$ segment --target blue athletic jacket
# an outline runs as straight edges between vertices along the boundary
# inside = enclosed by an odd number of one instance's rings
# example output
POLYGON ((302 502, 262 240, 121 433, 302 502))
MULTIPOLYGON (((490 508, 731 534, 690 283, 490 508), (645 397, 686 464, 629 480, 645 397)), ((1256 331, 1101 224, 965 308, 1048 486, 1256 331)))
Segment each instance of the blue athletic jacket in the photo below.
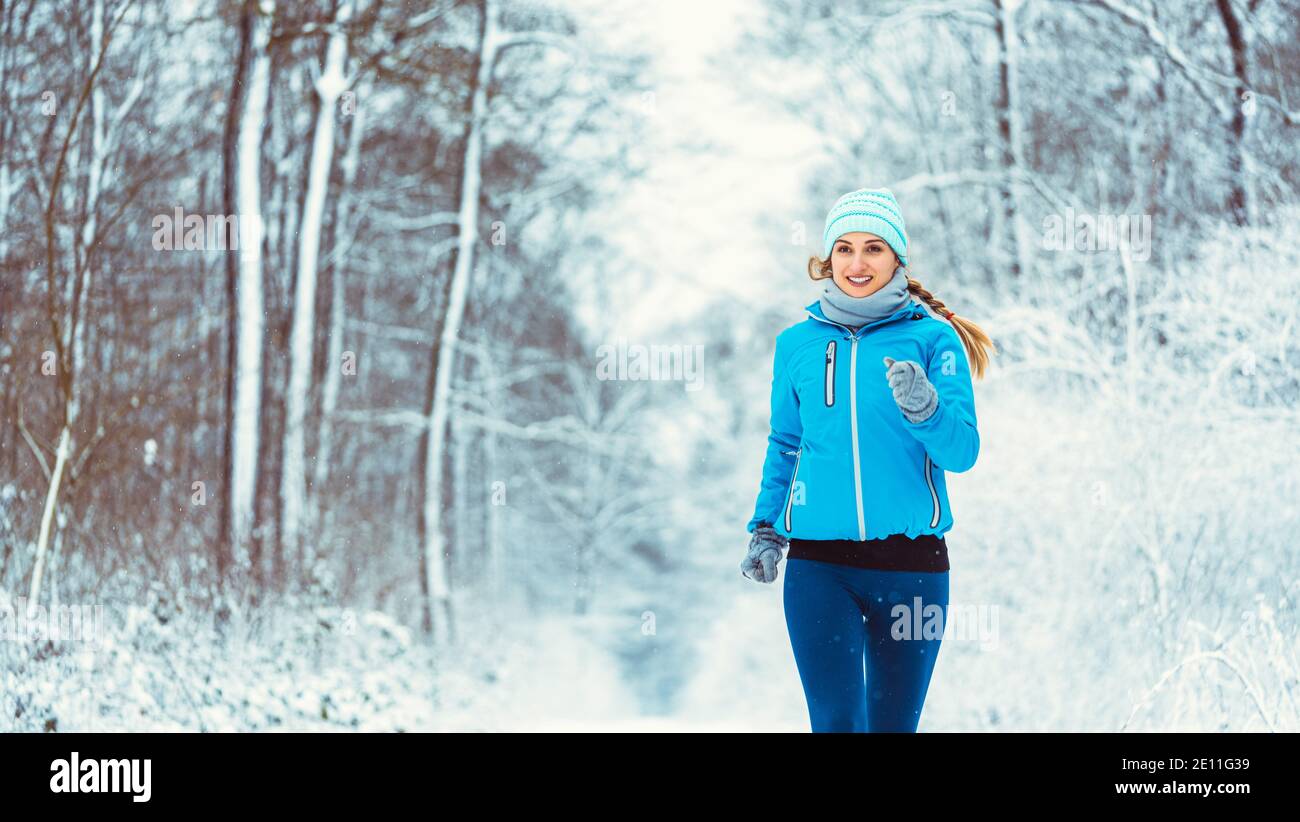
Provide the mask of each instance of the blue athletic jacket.
POLYGON ((782 331, 776 338, 771 395, 771 429, 757 502, 748 530, 766 521, 784 536, 806 539, 879 539, 893 534, 942 536, 954 523, 946 492, 945 471, 965 472, 974 466, 980 449, 968 357, 955 329, 917 297, 910 304, 886 318, 863 326, 857 331, 826 319, 817 300, 806 307, 808 317, 782 331), (897 406, 887 380, 884 357, 921 363, 938 394, 938 407, 931 417, 916 425, 907 420, 897 406))

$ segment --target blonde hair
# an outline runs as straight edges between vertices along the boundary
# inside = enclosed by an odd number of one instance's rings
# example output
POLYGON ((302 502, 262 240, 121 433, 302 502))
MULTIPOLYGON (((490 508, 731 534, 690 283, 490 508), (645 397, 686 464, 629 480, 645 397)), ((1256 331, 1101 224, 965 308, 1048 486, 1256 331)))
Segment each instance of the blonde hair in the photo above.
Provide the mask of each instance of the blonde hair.
MULTIPOLYGON (((923 301, 938 314, 946 318, 956 331, 966 350, 973 375, 978 379, 982 378, 988 366, 990 352, 996 352, 996 348, 986 333, 974 322, 957 316, 917 280, 910 276, 905 266, 903 271, 907 277, 908 291, 923 301)), ((808 272, 811 279, 815 281, 831 278, 833 274, 832 263, 830 259, 823 260, 816 255, 812 255, 808 263, 808 272)))

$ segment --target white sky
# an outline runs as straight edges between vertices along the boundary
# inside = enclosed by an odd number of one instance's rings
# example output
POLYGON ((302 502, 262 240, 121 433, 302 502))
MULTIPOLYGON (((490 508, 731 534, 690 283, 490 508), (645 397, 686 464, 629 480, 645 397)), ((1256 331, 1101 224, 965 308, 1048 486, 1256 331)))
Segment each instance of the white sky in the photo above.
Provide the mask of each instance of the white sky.
MULTIPOLYGON (((652 3, 580 1, 591 8, 590 25, 602 29, 610 19, 622 28, 610 36, 632 48, 642 48, 656 55, 655 71, 659 77, 645 151, 653 158, 647 178, 635 181, 607 218, 611 225, 606 233, 632 262, 626 267, 614 260, 611 270, 649 268, 649 279, 620 292, 615 305, 599 306, 599 328, 634 337, 649 333, 664 322, 697 312, 709 299, 723 294, 750 306, 791 293, 792 283, 807 284, 808 299, 791 307, 796 314, 815 292, 803 269, 803 249, 788 246, 788 231, 777 238, 761 235, 758 218, 779 218, 778 226, 800 218, 809 222, 811 236, 819 233, 827 206, 808 211, 803 192, 809 161, 817 159, 817 133, 705 64, 709 53, 734 51, 740 32, 760 25, 761 5, 753 0, 666 0, 652 3), (718 150, 704 152, 685 143, 716 141, 718 150), (788 248, 781 261, 772 257, 773 246, 788 248)), ((788 96, 794 88, 783 81, 778 93, 788 96)))

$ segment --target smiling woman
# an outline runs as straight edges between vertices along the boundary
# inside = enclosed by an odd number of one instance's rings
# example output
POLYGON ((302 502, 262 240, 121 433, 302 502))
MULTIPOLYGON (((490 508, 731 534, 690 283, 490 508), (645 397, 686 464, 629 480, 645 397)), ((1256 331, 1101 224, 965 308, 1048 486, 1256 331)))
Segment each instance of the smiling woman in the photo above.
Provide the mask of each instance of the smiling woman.
POLYGON ((916 731, 942 637, 948 602, 948 547, 944 536, 954 523, 945 473, 970 471, 979 455, 979 440, 970 372, 982 373, 991 342, 978 326, 960 319, 907 274, 907 232, 898 204, 889 189, 862 189, 841 196, 827 215, 822 257, 810 259, 809 276, 824 283, 819 299, 806 306, 807 318, 777 335, 773 365, 771 431, 759 494, 748 528, 753 537, 741 570, 757 582, 773 583, 782 548, 790 548, 783 593, 786 620, 814 731, 916 731), (893 629, 901 603, 915 603, 919 613, 938 614, 934 630, 900 638, 893 629))

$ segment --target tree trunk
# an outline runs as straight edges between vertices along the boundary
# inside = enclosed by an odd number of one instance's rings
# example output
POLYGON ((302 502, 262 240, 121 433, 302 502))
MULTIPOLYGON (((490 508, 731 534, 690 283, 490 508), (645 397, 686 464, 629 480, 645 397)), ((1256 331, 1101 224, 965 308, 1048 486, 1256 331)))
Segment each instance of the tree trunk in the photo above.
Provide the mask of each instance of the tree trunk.
POLYGON ((487 116, 487 90, 495 61, 498 15, 497 0, 484 0, 480 25, 479 48, 466 133, 464 162, 459 181, 458 247, 439 342, 436 348, 424 462, 425 477, 422 521, 424 578, 421 588, 425 598, 423 626, 437 645, 450 638, 451 605, 442 528, 443 460, 447 429, 451 376, 478 235, 477 226, 480 194, 483 134, 487 116))
POLYGON ((1027 266, 1025 245, 1026 231, 1022 221, 1021 209, 1024 201, 1020 195, 1019 172, 1025 167, 1021 143, 1023 133, 1019 113, 1018 74, 1018 35, 1016 30, 1015 15, 1022 0, 994 0, 996 15, 995 29, 998 40, 999 60, 999 91, 996 108, 1001 149, 1001 169, 1003 177, 1001 188, 1002 214, 1005 229, 1010 233, 1011 256, 1008 266, 1013 279, 1018 279, 1027 266))
POLYGON ((332 416, 337 408, 341 385, 343 348, 346 314, 346 272, 347 250, 352 238, 348 228, 353 208, 353 195, 361 145, 364 137, 364 107, 358 106, 352 115, 347 151, 342 162, 342 187, 336 202, 334 221, 335 246, 330 267, 330 328, 322 390, 322 409, 314 476, 310 496, 310 516, 318 535, 330 532, 334 514, 333 506, 323 514, 321 500, 327 485, 333 445, 332 416), (322 515, 329 521, 322 524, 322 515))
POLYGON ((1245 185, 1245 175, 1247 163, 1245 159, 1246 115, 1244 109, 1246 92, 1249 86, 1247 74, 1247 48, 1242 30, 1230 0, 1217 0, 1217 5, 1225 28, 1232 57, 1233 74, 1237 82, 1235 87, 1236 101, 1232 108, 1233 114, 1230 126, 1230 142, 1228 158, 1229 192, 1227 207, 1235 223, 1243 226, 1250 222, 1245 185))
MULTIPOLYGON (((104 0, 94 0, 90 30, 91 49, 88 59, 86 82, 90 84, 90 150, 84 208, 86 219, 81 232, 70 248, 63 309, 57 306, 57 246, 54 205, 65 191, 72 198, 77 196, 75 165, 80 163, 80 144, 69 176, 74 184, 62 187, 62 164, 56 169, 50 191, 49 209, 46 213, 48 282, 51 326, 56 339, 58 379, 63 399, 62 426, 39 529, 28 603, 29 615, 39 603, 45 566, 50 559, 50 532, 60 501, 59 497, 65 474, 78 442, 76 431, 80 422, 81 390, 78 377, 85 359, 85 331, 87 319, 80 310, 90 290, 92 265, 88 258, 78 269, 77 243, 81 244, 87 257, 93 252, 91 245, 97 229, 98 204, 105 151, 104 97, 97 78, 98 67, 102 66, 108 42, 104 29, 104 0)), ((67 140, 74 139, 79 119, 75 113, 68 127, 67 140)), ((76 214, 78 209, 65 206, 65 213, 76 214)), ((67 522, 66 510, 59 527, 67 522)))
POLYGON ((303 538, 303 515, 306 508, 306 422, 313 370, 313 333, 315 326, 317 267, 322 221, 334 149, 337 99, 345 89, 344 64, 347 46, 346 37, 337 26, 345 25, 350 15, 350 3, 345 2, 339 11, 334 32, 329 39, 324 69, 314 85, 319 99, 299 236, 298 267, 292 302, 292 322, 289 343, 289 371, 285 397, 285 420, 283 434, 283 465, 280 488, 281 506, 281 550, 296 563, 299 583, 310 587, 315 577, 315 560, 310 541, 303 538))
POLYGON ((229 532, 231 536, 231 554, 237 563, 245 564, 254 525, 254 502, 257 483, 264 320, 261 191, 260 183, 261 145, 270 81, 270 58, 268 47, 274 3, 269 0, 260 11, 256 0, 251 0, 245 10, 250 63, 248 85, 240 122, 235 185, 239 231, 239 272, 233 316, 235 344, 230 373, 233 387, 227 446, 230 452, 230 473, 229 532))

